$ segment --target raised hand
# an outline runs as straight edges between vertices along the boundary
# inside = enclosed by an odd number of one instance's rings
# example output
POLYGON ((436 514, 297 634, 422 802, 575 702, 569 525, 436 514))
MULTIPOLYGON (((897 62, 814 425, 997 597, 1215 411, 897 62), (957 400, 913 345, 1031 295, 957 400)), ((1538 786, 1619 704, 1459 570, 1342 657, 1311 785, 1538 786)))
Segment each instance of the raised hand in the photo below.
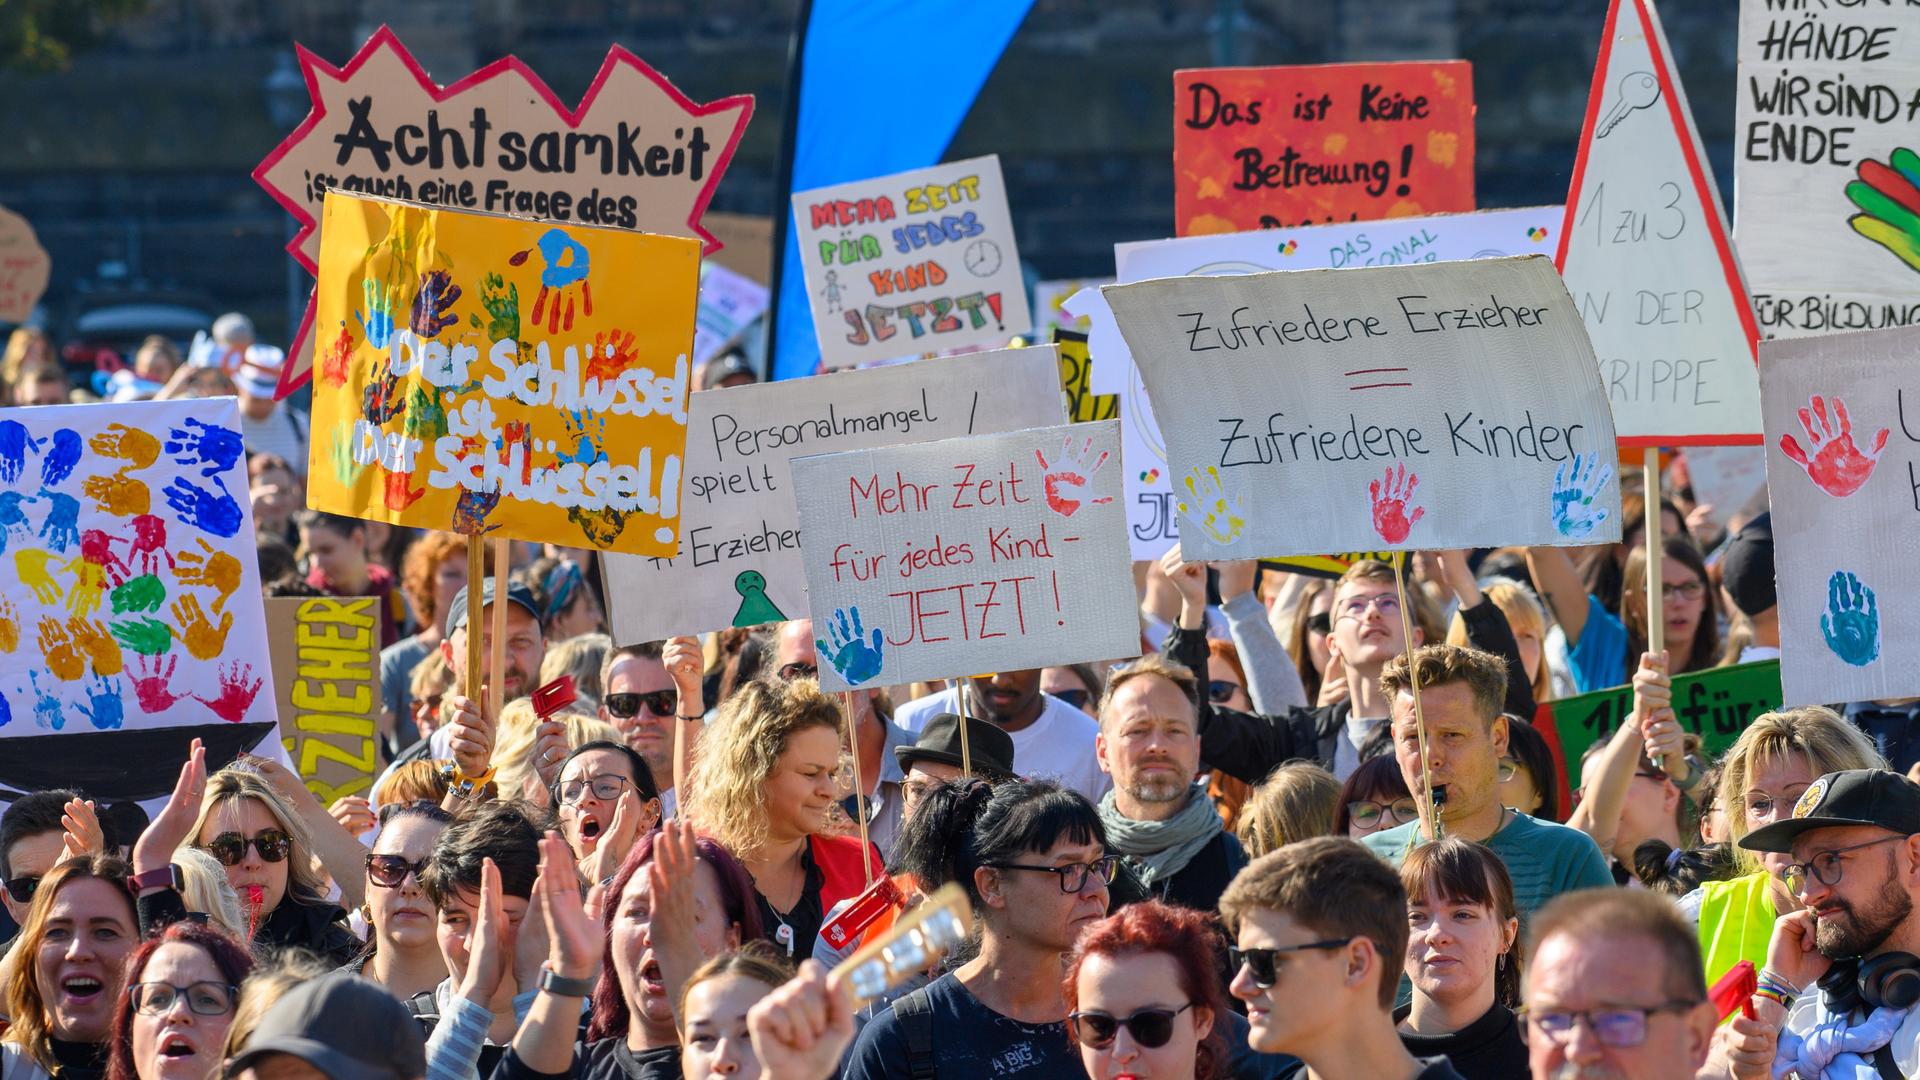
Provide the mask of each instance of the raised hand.
POLYGON ((39 534, 53 550, 63 552, 79 539, 78 517, 81 508, 77 500, 70 496, 42 488, 39 497, 48 500, 49 508, 39 534))
MULTIPOLYGON (((588 249, 559 228, 552 228, 536 244, 545 265, 541 275, 541 287, 530 315, 534 324, 540 324, 544 311, 549 334, 571 329, 574 319, 575 296, 573 286, 578 285, 584 315, 591 316, 593 311, 589 281, 590 261, 588 249)), ((530 252, 523 251, 509 257, 509 264, 518 267, 526 262, 530 252)))
POLYGON ((124 719, 123 687, 119 679, 108 679, 96 676, 95 681, 86 687, 90 700, 81 710, 97 730, 116 730, 122 727, 124 719))
POLYGON ((699 638, 690 636, 680 636, 668 640, 663 648, 662 663, 674 684, 678 697, 676 713, 683 716, 701 716, 704 712, 704 687, 705 659, 699 638))
POLYGON ((68 629, 76 646, 86 654, 96 675, 105 676, 120 674, 124 667, 123 654, 118 642, 114 640, 106 625, 95 619, 72 618, 68 623, 68 629))
POLYGON ((1184 559, 1180 545, 1175 544, 1159 559, 1159 569, 1179 594, 1184 611, 1202 613, 1206 605, 1207 564, 1203 561, 1189 562, 1184 559))
POLYGON ((165 586, 157 575, 149 573, 133 578, 111 591, 111 606, 114 614, 125 614, 130 612, 159 611, 166 598, 165 586))
POLYGON ((604 924, 588 915, 588 910, 598 908, 600 898, 593 896, 604 888, 596 883, 583 903, 580 880, 570 851, 559 833, 549 830, 540 843, 540 863, 535 885, 535 898, 540 907, 548 944, 547 967, 566 978, 585 979, 593 977, 599 968, 606 947, 604 924))
POLYGON ((1042 451, 1035 449, 1035 457, 1043 474, 1046 503, 1051 510, 1064 516, 1072 516, 1084 504, 1101 505, 1113 502, 1112 496, 1093 499, 1087 499, 1087 486, 1091 478, 1107 461, 1110 455, 1104 449, 1089 468, 1084 460, 1091 451, 1091 438, 1086 439, 1079 453, 1072 451, 1070 435, 1064 441, 1061 455, 1057 462, 1050 464, 1042 451))
POLYGON ((64 595, 65 588, 51 578, 50 569, 51 556, 47 551, 36 548, 16 551, 14 560, 18 580, 29 588, 40 603, 50 605, 64 595))
POLYGON ((422 338, 433 338, 442 330, 457 323, 459 318, 449 311, 462 295, 462 288, 452 282, 449 273, 444 270, 431 270, 422 274, 410 313, 410 329, 422 338))
POLYGON ((369 424, 380 427, 404 411, 404 401, 400 389, 400 380, 392 372, 390 357, 382 354, 375 363, 367 385, 363 388, 362 403, 363 416, 369 424))
POLYGON ((451 694, 443 700, 443 717, 449 727, 449 750, 462 774, 471 777, 484 775, 491 763, 495 736, 494 722, 486 714, 480 703, 459 694, 451 694))
POLYGON ((183 764, 175 786, 167 802, 136 841, 133 850, 133 864, 136 871, 141 872, 164 868, 172 859, 173 852, 191 835, 200 812, 207 779, 205 751, 200 739, 192 739, 187 759, 183 764))
POLYGON ((134 469, 144 469, 153 465, 158 459, 161 447, 160 441, 151 433, 116 422, 111 424, 89 441, 90 448, 103 456, 124 460, 134 469))
POLYGON ((182 696, 173 694, 168 684, 178 664, 178 655, 167 657, 163 662, 150 655, 137 656, 133 680, 136 699, 142 711, 148 714, 157 714, 168 711, 182 696))
POLYGON ((1890 430, 1881 427, 1867 452, 1862 452, 1854 442, 1849 415, 1843 401, 1833 396, 1831 414, 1824 396, 1813 395, 1809 407, 1798 410, 1798 416, 1811 448, 1811 455, 1791 433, 1783 434, 1778 445, 1784 454, 1803 468, 1815 485, 1830 495, 1843 498, 1856 492, 1870 476, 1889 438, 1890 430))
POLYGON ((605 831, 594 839, 594 848, 578 861, 581 873, 590 881, 606 881, 620 868, 639 834, 652 826, 654 817, 640 801, 637 793, 628 786, 616 803, 613 817, 605 831))
POLYGON ((811 958, 803 963, 797 975, 751 1006, 746 1020, 756 1057, 765 1064, 763 1076, 811 1080, 836 1075, 841 1058, 854 1035, 854 1017, 858 1005, 848 983, 830 981, 826 968, 811 958))
POLYGON ((199 467, 203 477, 213 477, 233 469, 243 458, 245 451, 244 441, 240 432, 215 425, 210 425, 196 418, 188 418, 185 428, 172 428, 164 449, 180 466, 199 467))
POLYGON ((1837 571, 1829 578, 1829 607, 1821 619, 1821 629, 1829 649, 1847 664, 1858 667, 1870 664, 1878 658, 1880 650, 1880 623, 1875 592, 1861 583, 1853 572, 1837 571))
POLYGON ((1244 532, 1245 520, 1239 515, 1244 509, 1244 499, 1238 494, 1229 494, 1215 466, 1191 470, 1182 482, 1187 494, 1176 499, 1179 512, 1219 544, 1232 544, 1244 532))
POLYGON ((30 437, 25 426, 18 420, 0 420, 0 481, 11 484, 19 480, 25 468, 25 459, 28 452, 38 453, 46 442, 44 438, 37 440, 30 437))
POLYGON ((501 275, 487 272, 481 279, 479 301, 489 315, 484 324, 478 313, 470 315, 470 325, 476 329, 484 329, 488 341, 519 340, 521 327, 517 284, 507 284, 501 275))
POLYGON ((867 644, 867 635, 863 627, 858 606, 847 609, 836 609, 834 618, 826 623, 829 641, 815 639, 819 655, 826 656, 833 667, 849 685, 857 685, 878 675, 883 665, 884 640, 882 630, 876 626, 871 632, 871 646, 867 644))
POLYGON ((151 509, 151 493, 147 484, 122 473, 90 475, 82 482, 82 493, 94 502, 100 511, 122 517, 148 514, 151 509))
POLYGON ((504 909, 503 890, 499 869, 491 858, 483 858, 480 888, 469 945, 467 968, 458 988, 461 996, 476 1004, 491 1007, 492 999, 509 968, 514 948, 513 927, 504 909))
POLYGON ((1557 468, 1551 495, 1551 510, 1552 520, 1559 535, 1573 539, 1584 539, 1609 517, 1609 510, 1592 506, 1595 498, 1613 478, 1613 466, 1603 463, 1601 453, 1584 456, 1576 454, 1570 463, 1564 463, 1557 468))
POLYGON ((176 577, 182 584, 213 587, 218 594, 211 609, 217 614, 223 610, 225 602, 239 589, 242 579, 243 567, 236 557, 229 553, 212 548, 204 538, 195 538, 204 555, 185 550, 179 555, 176 567, 176 577))
POLYGON ((34 706, 36 721, 40 727, 57 731, 64 727, 64 718, 61 699, 56 694, 42 688, 38 682, 37 672, 30 671, 29 675, 36 698, 34 706))
POLYGON ((237 724, 244 719, 263 683, 262 678, 251 678, 251 667, 236 660, 219 668, 219 694, 213 699, 192 695, 222 719, 237 724))
POLYGON ((1369 482, 1373 529, 1388 543, 1397 545, 1406 541, 1412 528, 1424 515, 1424 507, 1416 507, 1408 514, 1407 505, 1412 499, 1418 483, 1417 474, 1409 473, 1403 462, 1396 468, 1388 467, 1383 481, 1369 482))
POLYGON ((64 681, 77 681, 83 677, 85 669, 84 661, 74 647, 66 628, 52 617, 41 617, 38 630, 38 646, 50 672, 56 677, 64 681))
POLYGON ((79 434, 71 429, 59 428, 52 435, 52 445, 42 460, 41 483, 43 487, 57 487, 71 475, 83 451, 83 442, 79 434))
POLYGON ((212 479, 219 491, 217 495, 182 477, 176 477, 164 492, 169 506, 183 521, 213 535, 229 539, 238 533, 243 520, 242 508, 225 489, 223 481, 217 476, 212 479))
POLYGON ((1849 225, 1862 236, 1885 248, 1910 270, 1920 270, 1920 189, 1916 189, 1916 178, 1920 178, 1920 156, 1907 147, 1893 150, 1887 163, 1864 159, 1858 165, 1859 179, 1848 183, 1844 190, 1848 199, 1863 212, 1848 218, 1849 225))
MULTIPOLYGON (((373 349, 382 350, 387 348, 395 325, 392 314, 393 306, 393 288, 373 278, 365 278, 363 284, 364 310, 355 312, 355 319, 360 325, 368 345, 373 349)), ((345 384, 345 370, 343 366, 339 385, 345 384)))
POLYGON ((373 829, 377 823, 377 816, 372 809, 368 799, 358 796, 341 796, 328 809, 328 814, 349 832, 357 836, 373 829))
POLYGON ((75 797, 64 804, 61 821, 63 832, 63 845, 62 860, 103 853, 105 849, 104 831, 100 825, 94 801, 75 797))

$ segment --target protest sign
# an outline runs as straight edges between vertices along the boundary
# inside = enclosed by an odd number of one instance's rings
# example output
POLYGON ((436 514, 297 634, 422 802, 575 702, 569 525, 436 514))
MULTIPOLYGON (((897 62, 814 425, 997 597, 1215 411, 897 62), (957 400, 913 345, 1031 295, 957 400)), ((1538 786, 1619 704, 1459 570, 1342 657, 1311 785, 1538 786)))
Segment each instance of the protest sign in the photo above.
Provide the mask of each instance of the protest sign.
POLYGON ((32 314, 48 284, 51 265, 50 256, 40 244, 30 223, 22 216, 0 205, 0 320, 18 323, 25 322, 32 314))
POLYGON ((770 281, 773 220, 771 216, 718 212, 708 212, 703 219, 704 228, 721 244, 717 252, 710 248, 704 253, 707 262, 720 265, 752 281, 763 283, 770 281))
MULTIPOLYGON (((1775 659, 1678 675, 1673 678, 1673 710, 1683 728, 1703 739, 1702 759, 1712 761, 1728 750, 1757 715, 1781 707, 1781 664, 1775 659)), ((1581 758, 1593 744, 1631 720, 1633 705, 1631 684, 1541 703, 1533 719, 1561 767, 1562 790, 1570 795, 1581 785, 1581 758)))
MULTIPOLYGON (((303 47, 295 46, 312 108, 305 120, 256 167, 252 176, 300 225, 287 250, 310 272, 318 274, 322 199, 329 190, 381 196, 449 208, 694 237, 712 253, 720 244, 700 220, 753 114, 752 96, 738 95, 696 104, 653 68, 620 45, 612 45, 576 109, 568 109, 542 79, 518 57, 506 56, 443 88, 434 82, 388 27, 382 26, 343 67, 335 67, 303 47)), ((301 348, 291 348, 279 391, 284 396, 310 378, 315 348, 326 344, 317 333, 301 348)))
POLYGON ((1370 560, 1391 563, 1395 553, 1384 551, 1365 551, 1340 553, 1317 556, 1286 557, 1261 560, 1261 565, 1265 568, 1325 579, 1337 579, 1356 562, 1370 560))
POLYGON ((1583 326, 1548 259, 1534 256, 1355 270, 1317 270, 1206 278, 1175 278, 1106 287, 1103 292, 1140 369, 1165 434, 1185 557, 1208 560, 1320 554, 1332 550, 1408 550, 1513 545, 1591 545, 1619 535, 1618 485, 1613 481, 1614 430, 1583 326))
POLYGON ((1558 245, 1557 263, 1590 333, 1622 443, 1627 446, 1754 444, 1759 439, 1758 386, 1754 366, 1755 326, 1742 275, 1727 237, 1718 194, 1652 0, 1611 0, 1558 245))
POLYGON ((1920 157, 1916 152, 1915 120, 1920 114, 1920 6, 1885 3, 1783 3, 1778 0, 1741 0, 1738 31, 1738 74, 1735 113, 1735 223, 1761 332, 1773 338, 1914 325, 1920 321, 1920 157))
POLYGON ((800 455, 862 449, 1061 424, 1064 420, 1054 349, 1043 347, 989 352, 696 393, 689 399, 689 436, 682 482, 682 551, 673 559, 610 555, 605 561, 609 621, 614 640, 622 644, 808 616, 809 609, 800 520, 795 508, 790 461, 800 455))
POLYGON ((1105 421, 794 459, 793 472, 824 689, 835 690, 958 676, 976 672, 1106 660, 1139 654, 1138 620, 1119 500, 1117 424, 1105 421))
POLYGON ((1708 517, 1718 527, 1725 528, 1733 516, 1741 512, 1766 487, 1765 452, 1762 446, 1696 446, 1685 449, 1684 459, 1688 482, 1696 504, 1707 508, 1708 517))
POLYGON ((1474 115, 1472 69, 1467 61, 1415 62, 1200 69, 1175 71, 1174 143, 1176 232, 1182 236, 1474 210, 1474 115))
POLYGON ((333 193, 328 195, 317 306, 319 351, 308 495, 312 508, 408 526, 646 554, 674 553, 699 258, 698 241, 573 225, 555 225, 333 193))
POLYGON ((1920 400, 1920 327, 1771 341, 1761 345, 1761 382, 1776 572, 1784 697, 1789 705, 1819 704, 1920 695, 1920 605, 1912 602, 1913 569, 1920 556, 1914 525, 1920 502, 1920 423, 1905 415, 1905 392, 1913 389, 1920 400))
POLYGON ((767 310, 770 295, 767 287, 716 263, 706 262, 701 265, 699 299, 691 360, 695 366, 705 363, 738 342, 749 326, 767 310))
POLYGON ((792 209, 822 361, 829 368, 972 346, 997 346, 1033 327, 998 156, 992 155, 793 194, 792 209))
MULTIPOLYGON (((1116 245, 1116 265, 1121 283, 1179 276, 1222 276, 1276 270, 1401 265, 1548 251, 1563 210, 1556 206, 1247 232, 1116 245)), ((1126 502, 1134 559, 1156 559, 1179 538, 1173 488, 1160 429, 1135 362, 1098 291, 1078 294, 1068 306, 1090 317, 1090 353, 1096 361, 1090 386, 1095 393, 1119 393, 1126 469, 1126 502)))
POLYGON ((1085 289, 1113 283, 1114 278, 1089 278, 1040 281, 1034 288, 1034 310, 1036 334, 1045 338, 1051 330, 1062 329, 1085 334, 1090 325, 1087 319, 1064 310, 1064 304, 1071 297, 1085 289))
POLYGON ((273 700, 259 690, 270 675, 239 411, 232 397, 143 403, 7 409, 0 420, 0 545, 4 545, 7 573, 0 576, 0 652, 14 677, 0 685, 0 783, 31 790, 53 777, 103 799, 148 798, 170 790, 191 737, 207 739, 211 759, 225 761, 273 730, 273 700))
POLYGON ((1091 364, 1087 335, 1062 328, 1054 331, 1059 357, 1060 382, 1065 401, 1068 421, 1075 422, 1114 419, 1118 416, 1118 395, 1098 395, 1091 392, 1091 364))
POLYGON ((381 706, 378 683, 380 640, 378 598, 290 597, 265 600, 281 738, 302 780, 323 806, 349 795, 369 797, 380 767, 377 757, 376 722, 381 706))

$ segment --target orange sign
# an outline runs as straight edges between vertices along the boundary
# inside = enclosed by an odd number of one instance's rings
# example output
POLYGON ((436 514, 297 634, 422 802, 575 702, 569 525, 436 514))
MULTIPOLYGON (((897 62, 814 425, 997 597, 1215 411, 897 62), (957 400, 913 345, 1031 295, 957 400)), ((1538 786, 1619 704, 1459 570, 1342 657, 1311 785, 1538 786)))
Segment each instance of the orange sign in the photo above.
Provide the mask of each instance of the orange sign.
POLYGON ((1471 65, 1465 61, 1446 61, 1181 70, 1175 73, 1174 160, 1177 234, 1185 236, 1474 210, 1474 113, 1471 65))

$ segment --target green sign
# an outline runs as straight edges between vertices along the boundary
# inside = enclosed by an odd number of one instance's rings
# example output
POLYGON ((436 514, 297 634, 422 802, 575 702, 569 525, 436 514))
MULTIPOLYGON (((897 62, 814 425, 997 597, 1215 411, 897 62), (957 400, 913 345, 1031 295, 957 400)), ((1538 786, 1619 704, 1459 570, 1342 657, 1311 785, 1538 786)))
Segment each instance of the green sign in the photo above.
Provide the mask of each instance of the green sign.
MULTIPOLYGON (((1673 681, 1673 709, 1683 728, 1703 738, 1703 756, 1710 761, 1731 746, 1755 716, 1780 707, 1782 700, 1779 661, 1770 660, 1679 675, 1673 681)), ((1580 786, 1580 761, 1587 750, 1632 717, 1633 693, 1628 685, 1543 703, 1536 713, 1535 724, 1561 757, 1569 794, 1580 786)))

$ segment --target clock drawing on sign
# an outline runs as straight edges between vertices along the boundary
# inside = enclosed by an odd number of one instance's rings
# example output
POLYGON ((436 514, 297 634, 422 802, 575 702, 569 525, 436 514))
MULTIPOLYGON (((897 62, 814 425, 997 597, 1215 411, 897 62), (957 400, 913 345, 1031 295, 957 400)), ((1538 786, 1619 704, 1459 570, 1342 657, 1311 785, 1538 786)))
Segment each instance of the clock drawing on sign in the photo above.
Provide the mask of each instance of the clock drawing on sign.
POLYGON ((964 251, 964 264, 969 271, 980 277, 987 277, 993 275, 1000 269, 1002 262, 1002 255, 996 243, 983 239, 974 242, 964 251))

